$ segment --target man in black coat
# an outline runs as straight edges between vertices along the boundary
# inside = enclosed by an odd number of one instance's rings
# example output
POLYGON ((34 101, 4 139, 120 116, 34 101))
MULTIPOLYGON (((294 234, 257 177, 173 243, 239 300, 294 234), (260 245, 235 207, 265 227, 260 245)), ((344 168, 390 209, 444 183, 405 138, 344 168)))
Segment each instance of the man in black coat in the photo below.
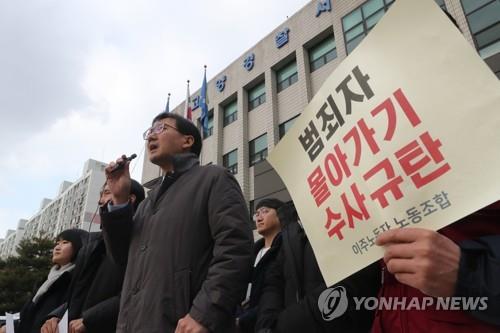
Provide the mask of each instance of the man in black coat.
MULTIPOLYGON (((373 319, 373 313, 365 310, 355 310, 353 302, 349 302, 349 307, 343 315, 330 321, 324 319, 318 303, 321 294, 327 289, 319 268, 311 246, 300 223, 295 208, 291 202, 279 209, 279 218, 283 225, 282 230, 282 245, 277 257, 268 271, 259 304, 256 328, 256 332, 262 333, 297 332, 369 332, 373 319)), ((333 287, 342 286, 347 292, 347 297, 360 296, 369 297, 376 296, 380 287, 380 278, 381 274, 378 264, 375 263, 343 280, 333 287)))
MULTIPOLYGON (((42 332, 56 332, 57 323, 68 309, 69 333, 110 333, 115 332, 119 310, 120 296, 125 271, 125 267, 114 262, 108 252, 101 232, 94 232, 89 234, 89 241, 81 250, 76 263, 76 267, 69 291, 69 296, 66 303, 56 309, 48 316, 54 316, 42 327, 42 332)), ((132 180, 130 198, 135 210, 145 196, 143 187, 136 181, 132 180)), ((99 206, 107 205, 111 198, 109 189, 106 184, 102 190, 99 202, 99 206)))
POLYGON ((103 231, 107 246, 116 262, 127 266, 121 296, 117 333, 156 333, 171 332, 182 333, 233 332, 235 307, 241 301, 249 279, 253 239, 245 200, 237 181, 227 169, 213 165, 199 166, 199 159, 202 143, 200 132, 191 121, 172 113, 162 113, 153 119, 152 126, 144 134, 150 161, 160 167, 165 175, 161 184, 152 190, 133 215, 126 194, 130 185, 130 176, 127 162, 120 158, 116 163, 125 164, 122 170, 113 173, 114 161, 106 169, 107 181, 113 194, 111 204, 101 211, 103 231))
POLYGON ((263 289, 266 272, 276 257, 281 246, 281 225, 278 216, 278 209, 283 206, 283 202, 275 198, 267 198, 260 201, 256 206, 254 217, 257 232, 263 237, 254 243, 254 262, 251 280, 247 292, 246 298, 242 305, 242 310, 237 317, 237 325, 242 333, 253 333, 255 330, 255 324, 257 317, 257 308, 263 289))

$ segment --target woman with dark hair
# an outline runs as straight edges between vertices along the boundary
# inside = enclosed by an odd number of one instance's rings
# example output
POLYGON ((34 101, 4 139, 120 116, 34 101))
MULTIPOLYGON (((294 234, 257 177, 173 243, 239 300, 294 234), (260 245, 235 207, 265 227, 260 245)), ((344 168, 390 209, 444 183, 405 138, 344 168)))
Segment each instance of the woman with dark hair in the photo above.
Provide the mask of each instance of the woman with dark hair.
MULTIPOLYGON (((57 332, 57 327, 67 309, 68 313, 69 333, 111 333, 116 331, 116 324, 119 312, 120 296, 126 267, 116 264, 110 255, 101 232, 91 232, 87 243, 82 248, 78 257, 67 297, 63 304, 49 314, 47 320, 41 329, 41 333, 48 333, 57 332)), ((132 179, 129 198, 134 210, 145 197, 144 189, 139 182, 132 179)), ((103 185, 98 203, 100 207, 107 205, 111 199, 111 193, 107 184, 103 185)))
MULTIPOLYGON (((86 231, 79 229, 69 229, 62 232, 57 236, 55 245, 52 255, 52 260, 53 266, 49 272, 47 278, 40 286, 35 294, 24 306, 20 313, 20 321, 16 329, 16 333, 39 333, 47 315, 55 308, 60 305, 65 298, 70 284, 72 273, 75 267, 74 263, 78 253, 88 235, 86 231)), ((0 329, 0 333, 4 333, 6 329, 5 326, 0 329)))

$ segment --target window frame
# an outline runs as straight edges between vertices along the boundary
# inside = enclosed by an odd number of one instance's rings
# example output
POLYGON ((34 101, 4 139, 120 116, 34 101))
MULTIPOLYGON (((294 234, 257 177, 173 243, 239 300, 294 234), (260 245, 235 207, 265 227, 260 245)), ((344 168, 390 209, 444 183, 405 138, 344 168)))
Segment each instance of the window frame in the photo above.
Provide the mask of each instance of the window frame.
POLYGON ((278 93, 284 90, 292 85, 298 81, 298 75, 297 62, 295 58, 294 59, 288 62, 283 66, 277 70, 276 69, 277 93, 278 93), (290 67, 293 62, 295 65, 295 72, 280 81, 279 82, 277 77, 281 75, 279 73, 290 67))
POLYGON ((308 49, 309 59, 310 73, 314 72, 328 63, 334 60, 338 57, 337 51, 337 47, 335 37, 332 33, 308 49), (312 52, 324 43, 330 38, 334 40, 333 41, 334 47, 330 50, 313 60, 312 59, 312 52), (335 55, 328 60, 329 55, 333 54, 335 55), (318 65, 316 64, 321 63, 318 65))
POLYGON ((279 139, 281 140, 287 132, 288 131, 284 131, 284 125, 288 124, 288 123, 292 122, 292 127, 293 125, 293 124, 300 115, 300 114, 297 115, 285 121, 280 124, 279 123, 278 129, 279 139))
POLYGON ((249 165, 250 167, 263 161, 267 158, 268 154, 268 150, 267 133, 265 133, 254 139, 249 142, 249 165), (265 136, 266 144, 265 148, 259 151, 255 151, 255 142, 261 138, 265 136))
POLYGON ((238 172, 238 150, 237 148, 223 155, 223 166, 230 172, 234 175, 236 175, 238 172), (228 165, 229 160, 229 156, 234 153, 236 154, 236 161, 234 164, 230 165, 228 165))
POLYGON ((237 100, 235 100, 227 104, 223 107, 223 127, 225 127, 236 121, 237 121, 238 117, 237 118, 238 110, 237 100), (228 115, 226 115, 226 111, 228 107, 233 105, 234 104, 235 106, 235 111, 228 115))
POLYGON ((460 0, 460 5, 462 6, 462 10, 466 19, 469 30, 473 39, 474 45, 476 49, 479 53, 483 50, 499 42, 500 42, 500 37, 487 44, 483 45, 479 48, 479 43, 476 36, 496 26, 496 25, 500 25, 500 20, 494 23, 475 32, 472 31, 469 17, 475 13, 485 8, 490 5, 494 4, 498 0, 491 0, 483 4, 467 13, 464 6, 463 1, 465 0, 460 0))
POLYGON ((259 83, 247 91, 248 99, 248 111, 251 111, 266 102, 266 97, 265 82, 263 79, 263 81, 259 83), (250 99, 250 95, 252 91, 256 90, 257 88, 261 88, 262 85, 264 88, 262 93, 252 99, 250 99))
POLYGON ((374 0, 369 0, 357 7, 347 14, 341 18, 341 22, 345 46, 346 54, 350 54, 378 22, 381 19, 379 18, 375 24, 374 23, 369 29, 367 25, 367 20, 378 15, 382 10, 385 14, 395 0, 381 0, 383 5, 378 9, 366 17, 363 8, 371 1, 376 1, 374 0), (359 11, 361 15, 361 21, 352 26, 346 30, 344 23, 344 19, 357 11, 359 11), (348 40, 347 35, 351 31, 360 26, 362 27, 362 31, 353 37, 348 40), (362 37, 353 48, 349 52, 349 43, 357 39, 362 36, 362 37))

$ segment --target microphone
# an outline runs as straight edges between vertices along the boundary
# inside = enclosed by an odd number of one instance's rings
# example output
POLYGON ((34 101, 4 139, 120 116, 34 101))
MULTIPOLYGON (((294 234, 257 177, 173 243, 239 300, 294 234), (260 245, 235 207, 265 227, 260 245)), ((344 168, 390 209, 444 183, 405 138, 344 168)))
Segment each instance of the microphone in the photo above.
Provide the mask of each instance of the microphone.
POLYGON ((125 167, 126 162, 129 162, 138 156, 134 153, 128 157, 127 158, 124 154, 125 160, 122 161, 116 164, 110 172, 112 173, 118 170, 123 169, 124 165, 125 167))

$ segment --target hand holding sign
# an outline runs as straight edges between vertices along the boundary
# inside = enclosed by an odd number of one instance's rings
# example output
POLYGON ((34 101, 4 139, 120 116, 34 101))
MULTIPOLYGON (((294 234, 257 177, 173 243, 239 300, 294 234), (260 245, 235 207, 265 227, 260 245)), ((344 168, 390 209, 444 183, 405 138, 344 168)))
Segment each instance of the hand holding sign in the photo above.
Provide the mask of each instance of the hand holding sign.
POLYGON ((84 324, 83 325, 83 320, 81 317, 80 319, 76 319, 71 321, 69 324, 69 333, 82 333, 86 332, 86 328, 84 324))
POLYGON ((58 324, 60 320, 60 319, 56 317, 52 317, 45 322, 41 328, 41 333, 58 333, 58 324))
POLYGON ((390 230, 380 235, 376 240, 376 244, 385 247, 384 261, 389 271, 394 274, 396 279, 402 283, 418 289, 425 294, 436 297, 444 297, 453 296, 457 279, 460 256, 460 248, 452 241, 446 237, 434 231, 414 228, 399 229, 390 230))
POLYGON ((208 329, 203 326, 195 320, 188 314, 187 315, 179 320, 176 328, 175 333, 208 333, 208 329))

